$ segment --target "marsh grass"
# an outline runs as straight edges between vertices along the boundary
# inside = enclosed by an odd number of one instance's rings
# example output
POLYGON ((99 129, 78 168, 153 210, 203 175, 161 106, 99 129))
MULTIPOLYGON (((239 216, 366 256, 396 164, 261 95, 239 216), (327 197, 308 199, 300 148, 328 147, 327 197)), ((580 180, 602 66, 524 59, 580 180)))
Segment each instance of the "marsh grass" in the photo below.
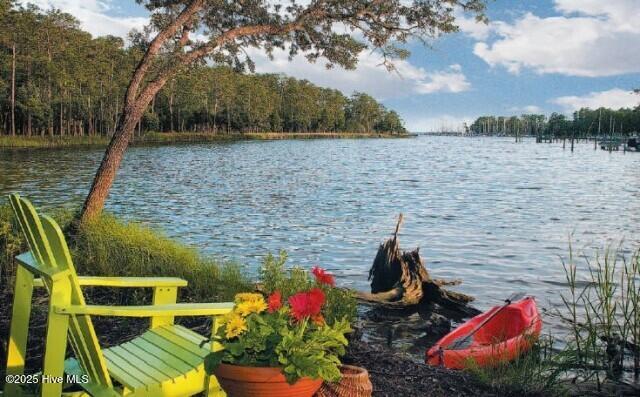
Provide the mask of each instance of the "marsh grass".
MULTIPOLYGON (((132 140, 131 145, 190 143, 197 143, 240 140, 266 140, 289 139, 358 138, 389 138, 408 137, 410 134, 403 134, 374 132, 368 133, 346 132, 319 132, 299 133, 265 132, 237 133, 239 132, 225 133, 195 132, 153 132, 149 131, 140 136, 135 136, 132 140)), ((56 136, 52 137, 33 136, 29 137, 23 136, 6 136, 0 135, 0 149, 26 149, 49 148, 63 148, 89 146, 95 146, 104 147, 110 142, 110 136, 56 136)))
POLYGON ((498 392, 498 395, 526 395, 565 396, 568 392, 563 379, 564 372, 573 365, 574 359, 572 353, 567 351, 559 352, 554 348, 554 338, 548 335, 541 338, 533 343, 531 350, 519 356, 515 360, 508 362, 500 362, 484 367, 477 366, 473 361, 469 361, 466 369, 480 381, 498 392))
POLYGON ((565 274, 567 289, 561 296, 563 305, 555 311, 547 313, 556 317, 568 326, 569 334, 563 341, 562 349, 553 347, 559 340, 548 336, 536 342, 533 349, 514 361, 481 368, 469 362, 469 370, 481 381, 507 394, 520 393, 525 394, 562 395, 576 389, 578 385, 585 385, 599 392, 614 390, 624 385, 631 375, 637 383, 640 369, 640 250, 624 256, 620 246, 606 249, 591 259, 583 255, 578 265, 570 245, 568 260, 562 262, 565 274))
MULTIPOLYGON (((46 136, 4 136, 0 135, 0 149, 29 149, 52 148, 89 147, 105 147, 110 141, 110 136, 56 136, 52 137, 46 136)), ((179 133, 171 132, 164 133, 152 132, 147 132, 141 136, 135 136, 132 140, 131 145, 150 144, 167 144, 185 142, 202 142, 230 140, 239 138, 239 134, 219 134, 188 132, 179 133)))
POLYGON ((584 257, 584 268, 578 266, 571 252, 568 262, 563 262, 569 293, 561 295, 565 307, 556 314, 570 326, 571 337, 567 348, 575 351, 576 363, 574 380, 593 381, 599 389, 606 380, 619 381, 624 374, 631 372, 637 381, 640 368, 640 291, 640 250, 633 253, 630 257, 622 254, 620 246, 597 254, 593 260, 584 257), (580 279, 578 274, 586 274, 586 278, 580 279))
POLYGON ((249 279, 244 276, 240 266, 233 263, 224 263, 201 255, 197 249, 180 243, 167 237, 163 233, 134 222, 125 223, 108 214, 102 216, 97 220, 81 226, 74 241, 73 254, 79 273, 89 275, 116 276, 162 276, 183 278, 189 282, 188 286, 182 289, 181 299, 191 301, 230 301, 237 292, 251 290, 253 287, 249 279))
POLYGON ((106 146, 108 143, 110 138, 105 136, 85 136, 81 137, 75 136, 59 136, 49 137, 33 136, 29 137, 23 136, 4 136, 0 135, 0 148, 29 148, 33 149, 38 148, 60 148, 82 146, 106 146))
POLYGON ((362 138, 398 138, 409 137, 411 134, 401 133, 371 132, 317 132, 295 133, 267 132, 243 133, 242 136, 248 139, 266 140, 289 139, 311 139, 342 138, 353 139, 362 138))

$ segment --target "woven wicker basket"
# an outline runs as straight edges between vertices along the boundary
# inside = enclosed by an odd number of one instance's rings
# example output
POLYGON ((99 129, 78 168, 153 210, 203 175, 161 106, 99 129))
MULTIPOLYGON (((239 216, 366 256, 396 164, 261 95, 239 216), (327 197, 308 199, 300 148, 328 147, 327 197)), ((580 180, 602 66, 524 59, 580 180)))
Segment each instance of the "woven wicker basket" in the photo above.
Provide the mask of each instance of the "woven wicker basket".
POLYGON ((372 384, 370 381, 368 371, 364 368, 348 365, 342 365, 340 368, 342 375, 340 382, 336 383, 327 383, 325 382, 316 394, 315 397, 370 397, 372 394, 372 384))

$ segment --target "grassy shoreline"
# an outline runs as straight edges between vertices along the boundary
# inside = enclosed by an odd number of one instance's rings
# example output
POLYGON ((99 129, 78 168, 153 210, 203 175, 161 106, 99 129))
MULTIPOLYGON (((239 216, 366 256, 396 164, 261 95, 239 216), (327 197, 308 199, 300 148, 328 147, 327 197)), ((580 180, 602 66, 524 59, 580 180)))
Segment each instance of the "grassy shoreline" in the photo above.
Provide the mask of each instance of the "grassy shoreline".
MULTIPOLYGON (((239 265, 204 256, 195 248, 176 241, 155 230, 133 222, 126 222, 106 213, 94 222, 81 227, 70 239, 74 261, 79 273, 85 275, 118 276, 171 276, 185 278, 190 284, 180 290, 179 302, 231 301, 236 292, 253 291, 255 280, 248 278, 239 265)), ((426 366, 394 351, 369 344, 353 334, 343 362, 366 367, 371 371, 371 380, 377 389, 374 396, 391 394, 404 395, 420 395, 428 389, 433 397, 457 396, 496 396, 494 389, 477 381, 468 374, 426 366), (399 369, 412 376, 407 382, 396 382, 399 369)), ((9 206, 0 199, 0 300, 8 304, 0 306, 0 390, 3 386, 6 367, 4 337, 8 334, 15 279, 15 255, 28 249, 9 206)), ((26 373, 34 373, 41 368, 47 315, 47 295, 41 288, 34 292, 26 369, 26 373)), ((94 322, 101 345, 106 346, 117 345, 142 333, 148 326, 146 319, 95 317, 94 322)), ((116 305, 149 304, 151 297, 148 292, 134 289, 106 290, 102 288, 84 288, 87 299, 95 304, 116 305)), ((282 252, 278 257, 267 255, 263 264, 260 280, 276 282, 280 290, 287 290, 293 287, 292 283, 304 282, 299 271, 291 270, 291 279, 281 278, 287 256, 282 252)), ((329 298, 330 312, 339 317, 356 315, 355 298, 348 290, 334 289, 335 293, 329 298)), ((179 319, 179 323, 205 335, 210 334, 210 322, 207 318, 179 319)), ((59 210, 52 214, 65 229, 74 214, 70 210, 59 210)))
MULTIPOLYGON (((469 396, 550 396, 573 395, 637 395, 637 385, 620 382, 622 371, 631 374, 633 361, 640 362, 640 352, 634 351, 640 340, 640 296, 637 282, 640 271, 640 249, 629 258, 620 259, 617 251, 611 251, 583 264, 590 271, 584 291, 577 289, 576 265, 572 252, 565 268, 569 294, 562 297, 566 307, 556 314, 575 332, 566 339, 567 347, 554 349, 554 339, 549 335, 534 344, 531 354, 524 355, 512 362, 485 368, 470 366, 466 371, 458 372, 427 366, 397 351, 354 336, 344 362, 367 367, 373 375, 371 380, 381 395, 419 395, 428 389, 434 397, 454 395, 469 396), (611 357, 611 347, 625 346, 611 357), (403 383, 394 381, 400 376, 404 377, 403 383)), ((161 232, 135 222, 126 222, 112 215, 103 214, 100 218, 75 230, 69 237, 75 264, 80 274, 106 276, 171 276, 186 279, 190 285, 180 290, 180 301, 193 302, 230 301, 236 293, 254 290, 256 280, 262 285, 268 280, 279 283, 277 289, 284 291, 291 287, 276 276, 284 273, 286 254, 265 257, 259 279, 249 278, 241 265, 202 255, 196 247, 188 246, 168 237, 161 232)), ((0 196, 0 301, 7 303, 0 307, 0 389, 4 378, 7 339, 15 279, 15 255, 28 249, 10 208, 0 196)), ((37 371, 41 364, 46 318, 46 293, 37 289, 32 314, 33 333, 29 335, 28 371, 37 371)), ((142 320, 99 318, 95 321, 102 345, 115 345, 142 333, 148 324, 142 320)), ((87 288, 86 293, 90 301, 110 305, 148 304, 151 296, 143 291, 124 289, 116 292, 87 288)), ((345 289, 328 300, 332 311, 339 319, 343 315, 356 316, 356 302, 353 295, 345 289)), ((181 323, 205 335, 210 333, 206 319, 188 319, 181 323)), ((52 215, 67 230, 74 213, 70 210, 57 210, 52 215)), ((359 317, 360 328, 367 321, 374 321, 359 317)))
MULTIPOLYGON (((368 133, 344 132, 319 132, 297 133, 265 132, 218 134, 194 132, 149 132, 140 137, 136 136, 132 141, 132 145, 215 142, 226 141, 251 140, 315 139, 350 139, 373 138, 401 138, 413 136, 409 134, 399 134, 374 132, 368 133)), ((23 149, 85 147, 103 147, 109 143, 110 138, 106 136, 84 136, 80 137, 68 136, 43 137, 37 136, 28 137, 24 136, 0 136, 0 149, 23 149)))

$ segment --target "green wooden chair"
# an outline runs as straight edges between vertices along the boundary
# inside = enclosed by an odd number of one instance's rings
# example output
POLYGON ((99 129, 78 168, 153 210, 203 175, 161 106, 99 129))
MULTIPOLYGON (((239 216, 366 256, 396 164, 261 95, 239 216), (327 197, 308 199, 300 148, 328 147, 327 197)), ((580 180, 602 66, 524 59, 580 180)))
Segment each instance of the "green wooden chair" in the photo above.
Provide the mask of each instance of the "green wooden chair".
MULTIPOLYGON (((203 392, 205 396, 216 397, 226 396, 215 377, 204 372, 203 357, 220 346, 210 343, 202 344, 206 338, 184 327, 174 324, 174 316, 212 316, 214 332, 216 328, 216 317, 232 311, 233 303, 218 303, 176 304, 177 288, 188 285, 186 281, 178 278, 94 277, 79 277, 76 273, 64 236, 54 220, 46 216, 39 216, 29 201, 12 194, 9 199, 31 250, 16 257, 18 263, 7 356, 7 376, 24 374, 26 347, 33 287, 44 287, 50 297, 42 375, 53 381, 57 376, 67 380, 69 375, 74 375, 83 391, 64 393, 62 382, 41 383, 34 392, 43 397, 72 396, 125 396, 129 397, 148 396, 158 397, 190 396, 203 392), (139 337, 115 347, 101 349, 91 320, 91 316, 150 317, 150 328, 139 337), (86 305, 81 286, 122 287, 140 287, 153 288, 153 304, 149 306, 106 306, 86 305), (66 360, 67 338, 75 357, 66 360)), ((15 397, 31 395, 27 387, 6 383, 3 397, 15 397)))

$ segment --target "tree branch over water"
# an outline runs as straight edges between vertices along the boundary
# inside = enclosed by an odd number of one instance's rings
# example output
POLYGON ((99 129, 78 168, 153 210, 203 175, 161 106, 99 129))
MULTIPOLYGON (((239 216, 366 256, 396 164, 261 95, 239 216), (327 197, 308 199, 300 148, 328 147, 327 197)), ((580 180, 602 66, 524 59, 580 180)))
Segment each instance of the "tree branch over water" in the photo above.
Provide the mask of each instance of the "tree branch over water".
POLYGON ((248 48, 260 49, 272 58, 275 49, 288 51, 290 58, 302 53, 311 63, 324 58, 327 68, 337 65, 347 69, 355 69, 360 52, 366 49, 382 52, 387 69, 393 69, 393 58, 406 58, 410 53, 399 47, 413 37, 423 40, 456 31, 454 12, 456 6, 472 13, 482 20, 485 4, 484 0, 444 0, 414 1, 408 4, 399 0, 386 1, 376 0, 369 1, 315 0, 305 5, 295 1, 275 3, 258 0, 228 1, 214 0, 136 0, 151 12, 151 25, 146 29, 146 33, 156 32, 155 37, 142 47, 145 51, 132 77, 125 96, 124 106, 114 134, 97 172, 80 216, 81 221, 92 219, 101 212, 131 137, 143 114, 155 96, 169 81, 186 67, 196 62, 211 62, 231 65, 239 70, 254 70, 254 63, 246 54, 248 48), (191 43, 190 38, 197 36, 207 37, 191 43))

